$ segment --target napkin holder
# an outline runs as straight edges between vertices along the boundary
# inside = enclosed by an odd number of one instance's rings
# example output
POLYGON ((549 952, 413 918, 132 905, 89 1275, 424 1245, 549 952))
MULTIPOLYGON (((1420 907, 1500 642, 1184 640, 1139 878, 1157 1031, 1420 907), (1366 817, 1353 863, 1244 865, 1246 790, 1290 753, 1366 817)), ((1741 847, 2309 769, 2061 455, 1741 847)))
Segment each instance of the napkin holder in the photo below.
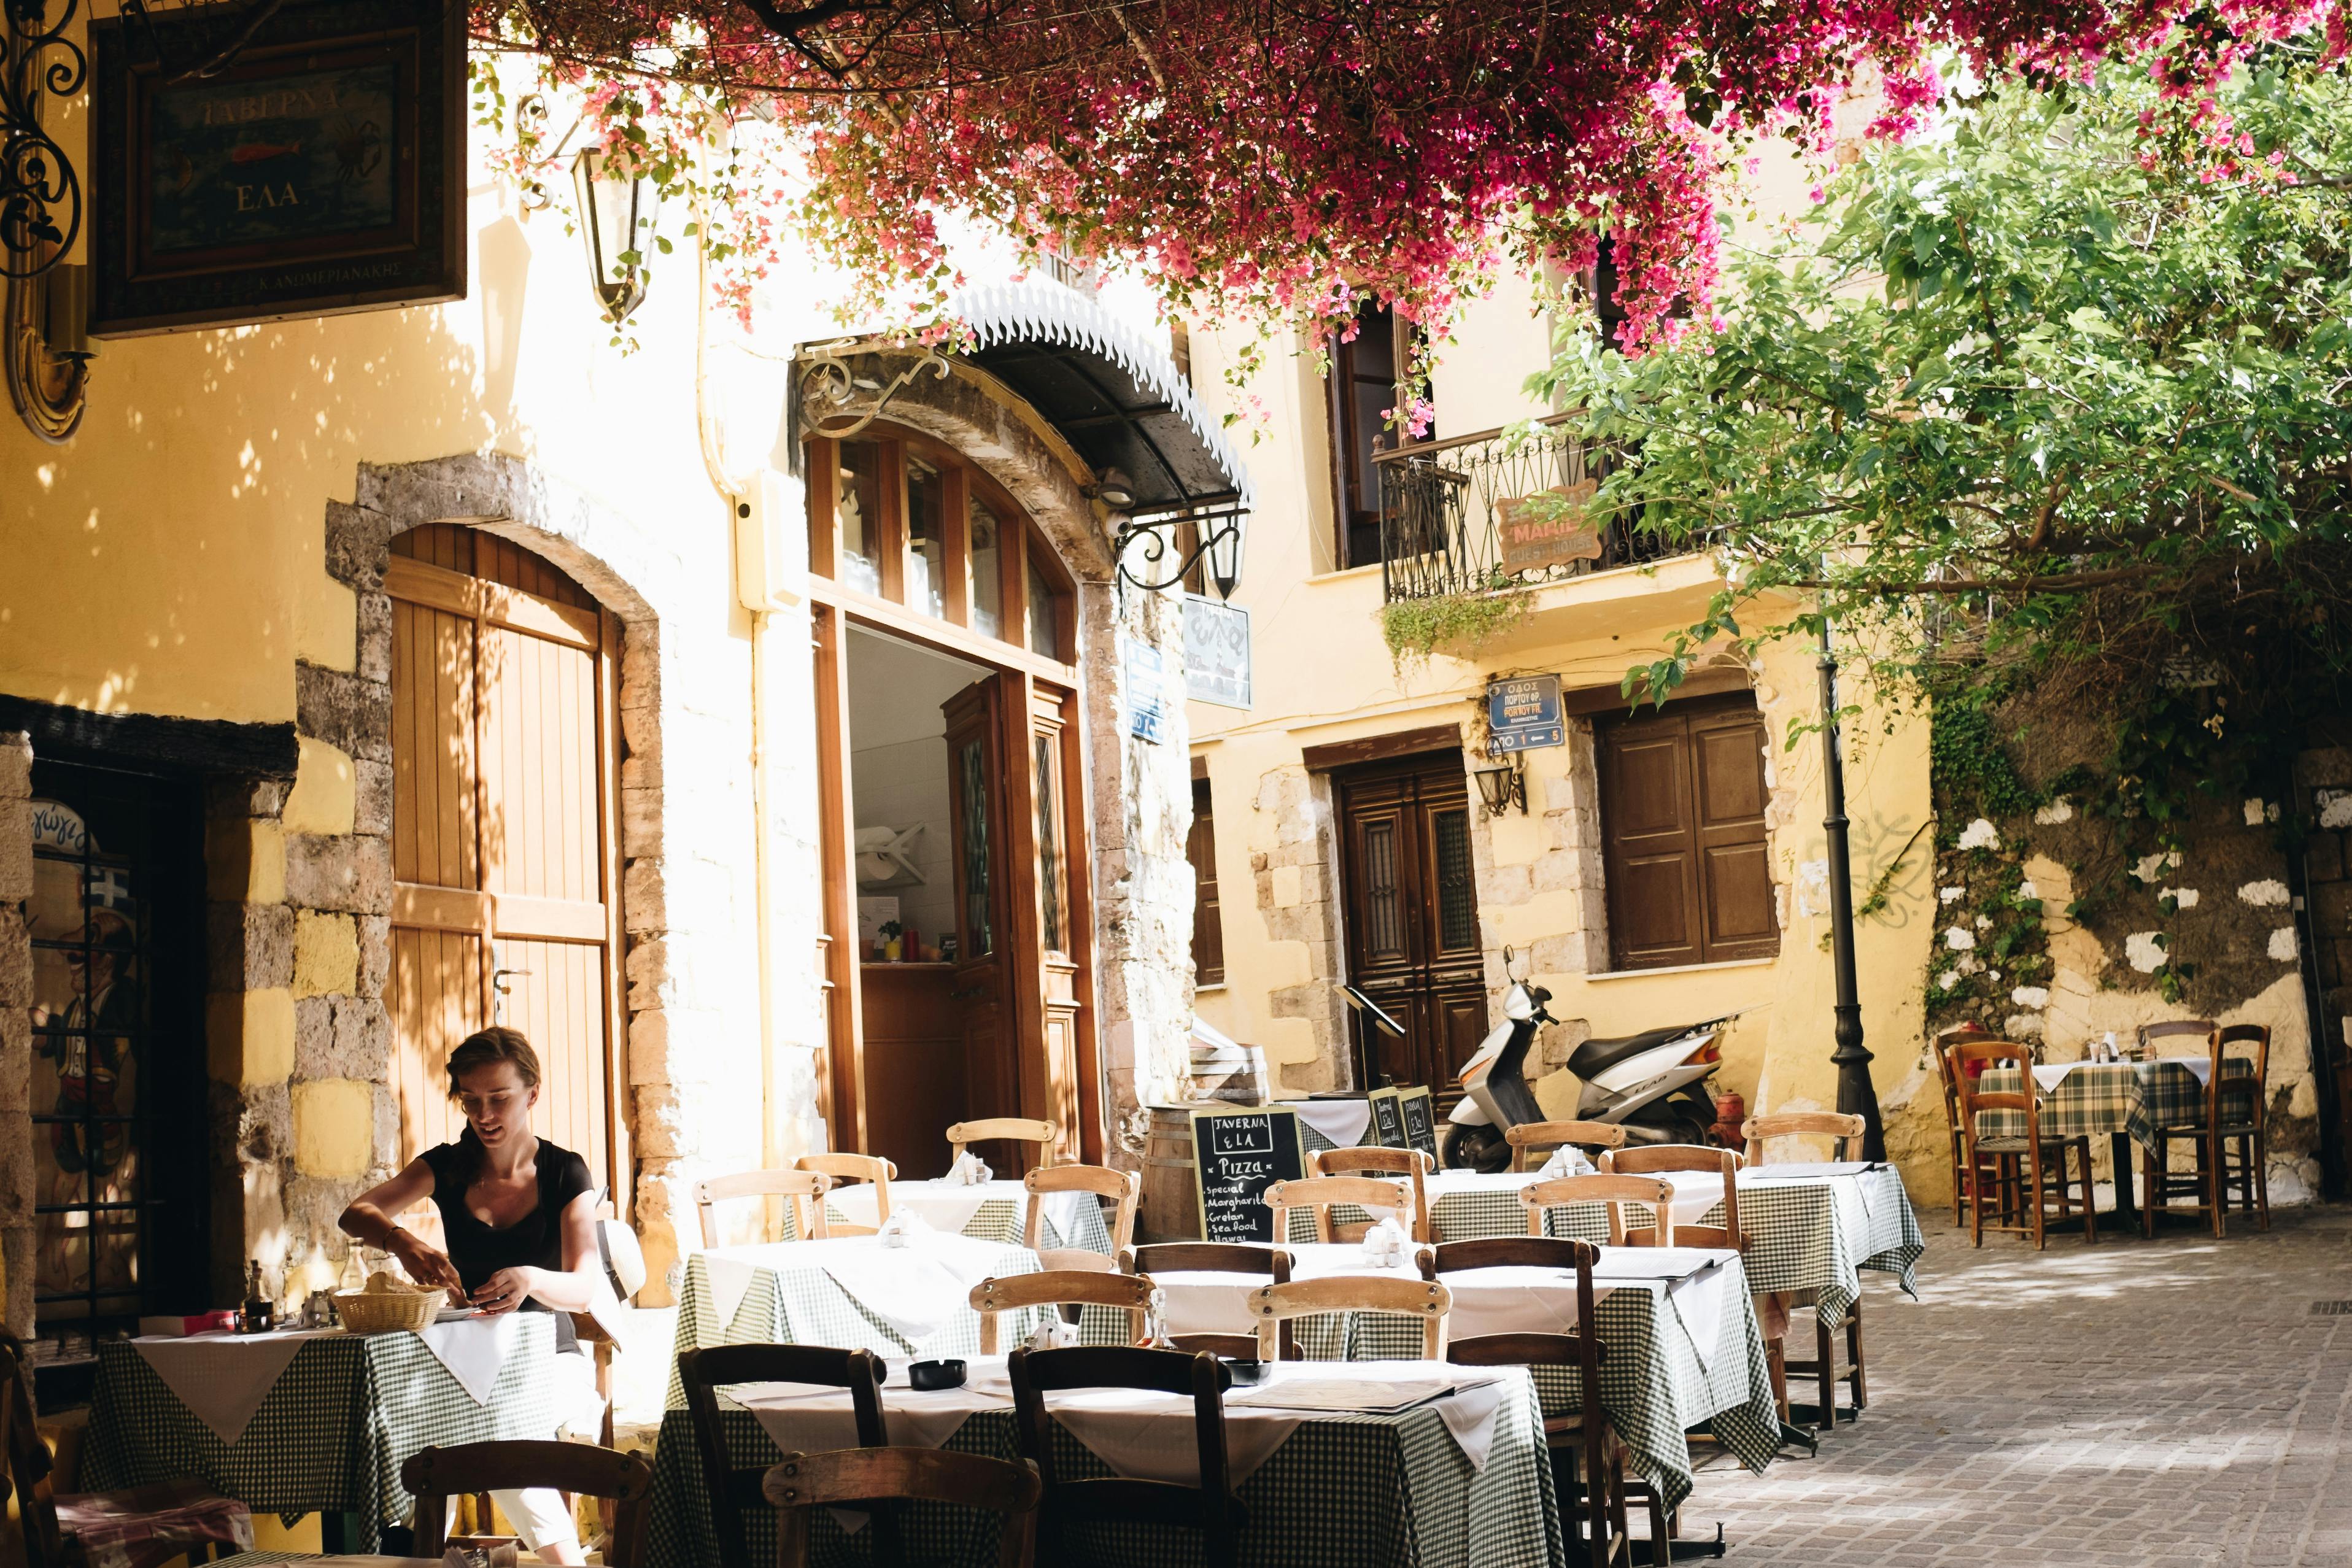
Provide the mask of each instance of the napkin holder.
POLYGON ((968 1149, 958 1155, 943 1179, 948 1186, 968 1186, 983 1185, 993 1179, 993 1173, 988 1166, 968 1149))
POLYGON ((1562 1145, 1531 1178, 1538 1181, 1546 1181, 1570 1176, 1596 1174, 1596 1168, 1580 1149, 1571 1145, 1562 1145))
POLYGON ((908 1380, 910 1387, 918 1391, 941 1391, 961 1387, 966 1382, 966 1364, 961 1358, 915 1362, 908 1367, 908 1380))
POLYGON ((886 1248, 903 1249, 911 1245, 919 1234, 929 1231, 930 1228, 919 1213, 908 1208, 900 1208, 893 1212, 876 1230, 877 1244, 886 1248))
POLYGON ((1393 1217, 1381 1219, 1367 1229, 1361 1241, 1363 1260, 1367 1265, 1383 1268, 1397 1268, 1406 1260, 1407 1237, 1393 1217))

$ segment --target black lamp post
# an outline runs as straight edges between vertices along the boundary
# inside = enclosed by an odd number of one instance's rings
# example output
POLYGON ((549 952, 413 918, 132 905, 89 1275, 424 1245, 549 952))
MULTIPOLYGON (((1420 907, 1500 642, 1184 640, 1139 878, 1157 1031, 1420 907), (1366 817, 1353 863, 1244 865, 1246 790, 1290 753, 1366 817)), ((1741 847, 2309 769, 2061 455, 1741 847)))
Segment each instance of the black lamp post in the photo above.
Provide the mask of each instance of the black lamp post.
POLYGON ((1819 666, 1824 743, 1825 825, 1835 988, 1832 1061, 1838 1067, 1838 1111, 1864 1117, 1863 1159, 1876 1161, 1886 1157, 1883 1120, 1869 1067, 1874 1056, 1864 1045, 1864 1031, 1858 998, 1850 858, 1836 678, 1838 667, 1826 615, 1822 622, 1819 666))

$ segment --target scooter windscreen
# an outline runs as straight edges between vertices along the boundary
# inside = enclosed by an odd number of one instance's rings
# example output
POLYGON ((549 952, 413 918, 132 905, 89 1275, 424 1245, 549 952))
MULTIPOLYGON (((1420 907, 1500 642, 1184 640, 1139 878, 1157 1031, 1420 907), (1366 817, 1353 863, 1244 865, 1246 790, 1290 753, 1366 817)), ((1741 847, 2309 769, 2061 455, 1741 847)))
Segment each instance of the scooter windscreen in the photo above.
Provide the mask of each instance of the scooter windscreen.
POLYGON ((1664 1027, 1624 1037, 1589 1039, 1574 1050, 1566 1065, 1577 1077, 1589 1082, 1619 1062, 1662 1047, 1685 1037, 1695 1040, 1740 1015, 1733 1014, 1704 1021, 1664 1027))

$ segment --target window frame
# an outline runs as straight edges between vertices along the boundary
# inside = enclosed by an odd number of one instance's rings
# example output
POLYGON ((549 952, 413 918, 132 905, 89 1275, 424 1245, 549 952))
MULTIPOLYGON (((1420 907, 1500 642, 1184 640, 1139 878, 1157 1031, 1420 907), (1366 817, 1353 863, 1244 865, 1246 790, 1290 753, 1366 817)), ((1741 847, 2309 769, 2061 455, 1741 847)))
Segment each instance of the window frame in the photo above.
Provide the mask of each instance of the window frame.
MULTIPOLYGON (((1376 471, 1373 477, 1375 495, 1359 497, 1356 473, 1360 444, 1363 445, 1365 465, 1370 465, 1370 454, 1394 449, 1402 438, 1387 424, 1368 433, 1359 429, 1354 393, 1358 382, 1379 380, 1377 365, 1370 375, 1358 362, 1365 353, 1361 326, 1355 340, 1344 342, 1336 332, 1326 338, 1327 432, 1331 459, 1334 562, 1339 570, 1375 565, 1383 558, 1379 531, 1382 510, 1376 471), (1359 526, 1370 526, 1371 537, 1368 552, 1350 549, 1351 535, 1359 526)), ((1389 318, 1390 361, 1385 372, 1392 408, 1421 330, 1416 325, 1397 318, 1391 306, 1369 302, 1358 310, 1359 323, 1373 314, 1389 318)), ((1437 439, 1434 420, 1419 440, 1437 439)))
POLYGON ((1226 984, 1226 969, 1222 923, 1222 903, 1217 869, 1213 792, 1207 774, 1199 772, 1192 780, 1193 820, 1186 840, 1186 857, 1195 879, 1195 903, 1192 947, 1196 988, 1226 984), (1214 963, 1208 962, 1203 955, 1213 950, 1214 963))

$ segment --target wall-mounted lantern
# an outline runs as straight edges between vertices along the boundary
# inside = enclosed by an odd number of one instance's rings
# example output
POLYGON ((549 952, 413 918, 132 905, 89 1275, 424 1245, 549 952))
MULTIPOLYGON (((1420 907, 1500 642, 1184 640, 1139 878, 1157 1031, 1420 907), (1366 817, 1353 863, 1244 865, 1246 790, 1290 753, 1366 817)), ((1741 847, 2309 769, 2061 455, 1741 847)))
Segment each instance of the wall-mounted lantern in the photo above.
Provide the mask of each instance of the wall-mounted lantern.
POLYGON ((572 165, 579 222, 601 315, 615 325, 625 321, 643 301, 646 289, 644 253, 653 241, 659 202, 658 185, 649 177, 618 172, 603 145, 589 145, 576 152, 572 165))
POLYGON ((1524 815, 1527 810, 1525 776, 1519 755, 1515 752, 1506 754, 1502 761, 1490 767, 1473 769, 1472 776, 1476 782, 1488 819, 1499 817, 1514 806, 1524 815))

